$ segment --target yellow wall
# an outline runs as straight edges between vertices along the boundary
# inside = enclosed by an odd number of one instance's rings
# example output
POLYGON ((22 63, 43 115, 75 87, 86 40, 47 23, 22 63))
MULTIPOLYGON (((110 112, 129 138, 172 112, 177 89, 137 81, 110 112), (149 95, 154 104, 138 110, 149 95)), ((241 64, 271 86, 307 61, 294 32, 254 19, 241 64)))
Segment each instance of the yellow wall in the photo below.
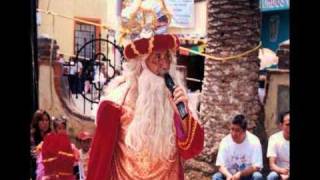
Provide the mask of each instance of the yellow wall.
MULTIPOLYGON (((107 0, 51 0, 49 10, 58 14, 64 15, 70 17, 78 17, 93 18, 100 19, 102 24, 106 24, 107 14, 107 0)), ((57 40, 57 42, 60 48, 59 51, 68 54, 73 54, 74 32, 74 21, 72 20, 56 16, 54 18, 54 28, 53 25, 52 17, 53 16, 41 13, 41 24, 38 28, 38 35, 45 34, 57 40)), ((49 0, 40 0, 39 3, 39 9, 47 10, 49 0)), ((105 29, 104 31, 101 31, 103 37, 106 33, 105 29)))
POLYGON ((117 0, 105 0, 108 1, 107 6, 106 18, 107 17, 106 23, 107 21, 107 26, 111 28, 112 29, 118 30, 119 28, 119 23, 120 19, 117 15, 116 13, 116 9, 117 5, 116 4, 117 0))
MULTIPOLYGON (((80 17, 93 18, 100 19, 102 24, 104 24, 113 29, 119 29, 119 18, 116 14, 116 4, 117 0, 50 0, 40 0, 39 3, 39 8, 45 10, 46 10, 48 6, 48 2, 50 2, 49 10, 57 13, 63 15, 70 17, 80 17)), ((53 16, 41 13, 41 24, 38 28, 38 35, 45 34, 56 39, 60 48, 59 51, 68 54, 73 54, 74 32, 74 22, 71 20, 63 18, 56 16, 54 19, 54 28, 53 25, 52 17, 53 16)), ((184 34, 198 34, 201 36, 205 36, 207 32, 207 4, 206 0, 201 2, 195 3, 195 20, 193 28, 170 28, 169 31, 171 33, 184 34)), ((101 32, 102 36, 105 37, 107 33, 104 28, 101 32)))
MULTIPOLYGON (((48 2, 50 2, 49 10, 50 10, 56 13, 70 17, 82 17, 89 18, 100 19, 102 24, 104 24, 113 29, 119 30, 119 18, 116 13, 116 4, 117 0, 48 0, 40 0, 39 3, 39 8, 45 10, 46 10, 48 6, 48 2)), ((41 24, 38 28, 38 35, 45 34, 56 39, 58 44, 60 48, 59 51, 66 54, 66 58, 74 54, 73 49, 74 51, 74 21, 57 16, 55 16, 54 21, 54 28, 53 25, 52 16, 41 12, 41 24)), ((205 1, 194 3, 195 7, 194 28, 170 28, 169 31, 171 33, 184 34, 188 34, 193 35, 198 34, 201 36, 205 36, 207 32, 207 2, 205 1)), ((102 29, 101 32, 102 37, 106 38, 107 31, 106 29, 102 29)), ((103 46, 101 50, 106 50, 103 46)))
POLYGON ((276 119, 279 113, 278 111, 277 113, 278 90, 278 85, 283 85, 290 86, 289 79, 289 72, 284 72, 280 73, 274 72, 267 72, 271 75, 268 81, 269 85, 267 90, 266 93, 266 101, 264 106, 265 114, 265 118, 264 122, 266 131, 268 137, 274 133, 280 130, 277 124, 276 123, 276 119))

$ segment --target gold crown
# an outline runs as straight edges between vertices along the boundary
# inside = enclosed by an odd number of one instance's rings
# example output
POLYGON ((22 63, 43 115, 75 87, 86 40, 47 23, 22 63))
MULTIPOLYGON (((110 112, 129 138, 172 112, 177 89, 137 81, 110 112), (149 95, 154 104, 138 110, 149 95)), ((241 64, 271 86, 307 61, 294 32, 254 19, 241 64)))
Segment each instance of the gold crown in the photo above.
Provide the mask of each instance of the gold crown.
POLYGON ((172 16, 169 12, 163 0, 136 0, 132 2, 128 1, 124 2, 128 5, 124 8, 121 13, 121 25, 120 42, 124 41, 122 40, 132 41, 143 38, 149 38, 156 34, 162 34, 166 32, 171 21, 172 16))

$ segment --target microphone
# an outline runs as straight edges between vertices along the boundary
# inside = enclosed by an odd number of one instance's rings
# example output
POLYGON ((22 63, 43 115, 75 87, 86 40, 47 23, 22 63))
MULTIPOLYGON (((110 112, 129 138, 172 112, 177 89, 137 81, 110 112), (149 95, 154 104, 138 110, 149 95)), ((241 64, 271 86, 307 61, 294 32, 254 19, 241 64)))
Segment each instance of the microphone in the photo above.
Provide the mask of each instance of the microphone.
MULTIPOLYGON (((173 95, 173 92, 176 87, 176 86, 171 76, 167 73, 165 73, 164 76, 165 83, 167 87, 171 92, 173 95)), ((179 112, 179 114, 182 120, 184 120, 184 119, 188 114, 185 108, 185 104, 182 102, 178 102, 180 103, 176 104, 177 108, 179 112)))

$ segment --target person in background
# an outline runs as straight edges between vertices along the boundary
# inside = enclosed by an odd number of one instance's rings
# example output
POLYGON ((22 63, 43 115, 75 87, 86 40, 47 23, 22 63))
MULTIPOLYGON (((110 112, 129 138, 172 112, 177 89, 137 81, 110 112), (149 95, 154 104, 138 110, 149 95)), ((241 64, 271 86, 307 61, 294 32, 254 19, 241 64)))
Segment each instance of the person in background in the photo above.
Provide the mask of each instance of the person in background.
POLYGON ((80 180, 84 180, 86 179, 88 162, 90 146, 92 141, 92 137, 90 133, 86 131, 82 131, 77 135, 77 139, 79 143, 80 148, 79 149, 79 178, 80 180))
POLYGON ((290 154, 289 156, 290 150, 289 151, 290 145, 290 113, 289 111, 281 114, 280 119, 280 125, 281 131, 278 132, 270 136, 268 143, 267 156, 268 159, 269 157, 269 166, 271 170, 271 171, 267 177, 267 180, 278 180, 280 179, 285 180, 289 179, 290 175, 290 154))
POLYGON ((43 171, 43 165, 41 164, 41 160, 42 158, 40 154, 39 155, 41 143, 43 139, 46 135, 47 134, 51 132, 51 119, 49 114, 47 111, 39 109, 34 114, 32 119, 31 128, 31 140, 30 138, 31 146, 31 176, 32 180, 35 180, 38 175, 39 178, 42 177, 43 171))
POLYGON ((105 73, 106 68, 104 63, 100 63, 100 66, 99 67, 95 73, 94 79, 92 83, 94 84, 94 97, 98 98, 99 94, 98 94, 100 89, 101 91, 99 92, 103 92, 103 89, 105 84, 107 80, 106 75, 106 71, 105 73))
POLYGON ((247 131, 247 121, 242 114, 235 116, 231 123, 230 129, 231 133, 222 139, 220 143, 217 157, 216 164, 219 168, 219 172, 215 173, 212 178, 212 180, 224 180, 222 179, 231 180, 262 180, 263 178, 260 172, 263 166, 262 161, 262 151, 260 141, 255 135, 247 131))
POLYGON ((68 74, 69 80, 69 84, 71 91, 72 94, 78 93, 82 93, 84 81, 82 84, 82 76, 83 66, 81 62, 79 61, 74 61, 72 58, 70 61, 69 73, 68 74))
POLYGON ((63 54, 59 54, 59 55, 57 59, 58 62, 62 64, 66 63, 65 62, 64 55, 63 54))

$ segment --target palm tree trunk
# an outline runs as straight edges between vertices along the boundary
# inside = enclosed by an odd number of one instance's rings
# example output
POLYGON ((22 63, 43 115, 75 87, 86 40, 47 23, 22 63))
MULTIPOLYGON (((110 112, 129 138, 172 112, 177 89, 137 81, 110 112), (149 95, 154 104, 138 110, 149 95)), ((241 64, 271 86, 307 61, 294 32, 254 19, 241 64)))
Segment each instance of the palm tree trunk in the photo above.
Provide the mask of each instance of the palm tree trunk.
MULTIPOLYGON (((189 163, 200 167, 198 171, 194 170, 187 171, 187 179, 209 179, 212 174, 217 171, 215 164, 219 144, 222 138, 229 133, 228 123, 235 115, 240 113, 245 115, 249 120, 248 125, 249 129, 255 128, 261 108, 258 96, 258 81, 259 61, 257 57, 259 51, 255 51, 236 60, 231 60, 224 62, 216 61, 209 59, 205 60, 204 78, 202 90, 200 113, 200 118, 202 122, 205 130, 205 147, 201 154, 189 163)), ((208 46, 205 53, 219 57, 225 57, 242 53, 255 47, 259 44, 260 38, 260 13, 258 0, 208 0, 208 46)), ((188 169, 188 162, 185 167, 188 169)))

